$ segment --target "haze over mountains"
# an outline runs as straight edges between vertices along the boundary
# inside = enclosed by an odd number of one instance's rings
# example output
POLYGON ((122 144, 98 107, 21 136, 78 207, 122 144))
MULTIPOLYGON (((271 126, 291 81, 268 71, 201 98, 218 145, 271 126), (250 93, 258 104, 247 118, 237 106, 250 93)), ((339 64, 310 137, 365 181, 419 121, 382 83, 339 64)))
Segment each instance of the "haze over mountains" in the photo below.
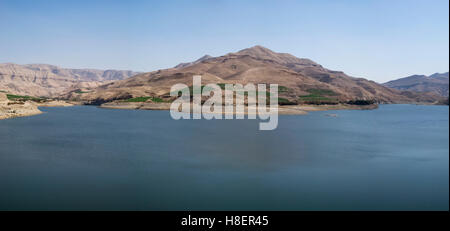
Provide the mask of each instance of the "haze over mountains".
POLYGON ((449 72, 445 73, 436 73, 432 75, 428 76, 424 75, 414 75, 387 82, 382 85, 401 90, 408 90, 420 92, 433 92, 442 96, 449 97, 449 72))
POLYGON ((75 69, 61 68, 53 65, 43 64, 34 64, 22 65, 10 63, 4 63, 0 65, 0 90, 14 94, 28 95, 33 96, 55 97, 63 93, 72 89, 78 89, 93 88, 111 81, 124 79, 139 73, 133 71, 115 70, 80 69, 75 69))
POLYGON ((65 95, 65 98, 89 101, 98 103, 144 96, 167 97, 172 86, 177 83, 184 83, 192 86, 192 75, 202 75, 202 85, 210 83, 255 83, 278 84, 282 87, 279 95, 289 103, 300 103, 306 100, 317 100, 324 103, 331 102, 346 102, 354 100, 370 100, 381 103, 436 102, 442 98, 432 93, 418 93, 410 91, 402 91, 390 88, 369 80, 351 77, 340 71, 329 70, 308 59, 299 58, 286 53, 277 53, 261 46, 255 46, 235 53, 231 53, 218 57, 205 56, 191 63, 183 63, 172 68, 139 74, 130 78, 102 85, 90 92, 79 94, 72 92, 65 95))

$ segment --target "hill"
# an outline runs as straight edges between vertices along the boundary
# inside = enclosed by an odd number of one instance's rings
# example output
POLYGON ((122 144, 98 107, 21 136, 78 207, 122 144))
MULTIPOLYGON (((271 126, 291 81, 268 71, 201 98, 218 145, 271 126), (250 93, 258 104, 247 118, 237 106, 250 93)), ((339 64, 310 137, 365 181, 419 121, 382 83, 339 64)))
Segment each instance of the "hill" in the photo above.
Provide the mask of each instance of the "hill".
POLYGON ((407 91, 399 91, 362 78, 351 77, 340 71, 329 70, 308 59, 301 58, 285 53, 277 53, 261 46, 255 46, 236 52, 217 57, 209 57, 186 64, 181 64, 172 68, 139 74, 131 78, 102 85, 90 92, 83 94, 66 94, 66 98, 88 101, 95 104, 117 100, 121 100, 139 97, 148 97, 167 98, 172 85, 179 83, 192 84, 192 75, 202 75, 202 84, 213 83, 255 83, 278 84, 280 88, 280 102, 288 104, 332 104, 340 102, 349 103, 397 103, 420 102, 434 103, 441 98, 431 93, 423 94, 407 91))
POLYGON ((21 65, 10 63, 0 64, 0 90, 14 94, 34 96, 52 97, 57 96, 71 89, 83 87, 96 87, 107 82, 117 80, 122 80, 137 74, 136 72, 119 70, 107 70, 85 69, 73 69, 61 68, 53 65, 43 64, 35 64, 21 65))
POLYGON ((419 92, 431 92, 447 97, 449 96, 449 72, 444 73, 436 73, 432 75, 428 76, 422 75, 414 75, 387 82, 382 85, 401 90, 407 90, 419 92))

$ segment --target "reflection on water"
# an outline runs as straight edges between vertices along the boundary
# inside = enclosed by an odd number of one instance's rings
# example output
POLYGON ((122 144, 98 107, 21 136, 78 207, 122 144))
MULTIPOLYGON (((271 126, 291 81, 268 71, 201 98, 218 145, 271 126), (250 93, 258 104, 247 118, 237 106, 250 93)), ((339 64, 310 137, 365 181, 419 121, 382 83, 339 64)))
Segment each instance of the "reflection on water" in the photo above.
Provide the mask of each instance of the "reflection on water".
POLYGON ((168 111, 141 111, 101 109, 93 107, 43 108, 47 113, 37 116, 0 121, 0 210, 62 209, 67 210, 257 210, 412 210, 448 210, 448 163, 449 139, 448 106, 384 105, 377 110, 352 111, 314 112, 304 116, 280 116, 278 129, 271 131, 258 131, 258 120, 172 120, 168 111), (330 113, 337 114, 337 117, 324 116, 330 113))

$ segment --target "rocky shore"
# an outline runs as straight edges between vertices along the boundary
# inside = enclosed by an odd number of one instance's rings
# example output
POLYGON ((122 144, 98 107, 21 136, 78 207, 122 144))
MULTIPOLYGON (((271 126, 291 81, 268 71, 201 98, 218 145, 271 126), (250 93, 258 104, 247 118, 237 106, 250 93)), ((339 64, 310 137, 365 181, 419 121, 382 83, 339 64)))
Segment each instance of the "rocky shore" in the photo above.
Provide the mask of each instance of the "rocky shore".
POLYGON ((8 100, 8 99, 5 93, 0 93, 0 119, 6 119, 10 118, 28 116, 40 114, 43 113, 38 109, 38 105, 35 103, 30 101, 22 102, 16 102, 8 100))
POLYGON ((36 104, 40 107, 64 107, 73 106, 74 104, 64 101, 58 100, 52 100, 54 101, 50 101, 39 103, 36 104))
POLYGON ((6 94, 0 92, 0 119, 7 119, 11 118, 28 116, 37 115, 43 113, 37 107, 60 107, 73 106, 73 104, 64 101, 54 100, 43 102, 35 102, 30 100, 26 101, 19 101, 9 100, 6 94))

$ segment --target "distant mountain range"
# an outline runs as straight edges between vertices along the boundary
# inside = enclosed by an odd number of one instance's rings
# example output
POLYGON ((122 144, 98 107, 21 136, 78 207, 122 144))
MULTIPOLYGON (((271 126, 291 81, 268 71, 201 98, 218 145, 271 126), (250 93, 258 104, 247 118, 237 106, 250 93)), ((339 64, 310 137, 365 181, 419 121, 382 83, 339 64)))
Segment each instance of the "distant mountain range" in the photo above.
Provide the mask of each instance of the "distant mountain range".
POLYGON ((401 90, 407 90, 419 92, 431 92, 447 97, 449 96, 449 72, 444 73, 436 73, 432 75, 428 76, 422 75, 414 75, 387 82, 382 85, 401 90))
POLYGON ((99 103, 145 96, 158 97, 164 98, 168 97, 171 86, 178 83, 192 84, 192 75, 202 75, 202 84, 215 83, 254 83, 279 84, 280 88, 279 97, 280 101, 287 104, 310 103, 326 103, 370 101, 382 103, 398 103, 421 102, 431 103, 439 101, 443 98, 433 93, 419 93, 412 91, 404 91, 390 88, 369 80, 351 77, 340 71, 329 70, 308 59, 301 58, 285 53, 277 53, 261 46, 256 46, 232 53, 217 57, 205 56, 193 62, 180 64, 172 68, 139 74, 130 78, 116 81, 102 85, 89 92, 80 94, 75 91, 68 93, 64 97, 69 99, 89 101, 95 103, 99 103))
POLYGON ((0 91, 9 92, 9 93, 36 96, 54 97, 72 89, 89 88, 93 88, 111 81, 125 79, 134 75, 138 74, 137 72, 120 70, 107 70, 85 69, 75 69, 61 68, 56 66, 45 64, 35 64, 21 65, 10 63, 0 64, 0 91))

